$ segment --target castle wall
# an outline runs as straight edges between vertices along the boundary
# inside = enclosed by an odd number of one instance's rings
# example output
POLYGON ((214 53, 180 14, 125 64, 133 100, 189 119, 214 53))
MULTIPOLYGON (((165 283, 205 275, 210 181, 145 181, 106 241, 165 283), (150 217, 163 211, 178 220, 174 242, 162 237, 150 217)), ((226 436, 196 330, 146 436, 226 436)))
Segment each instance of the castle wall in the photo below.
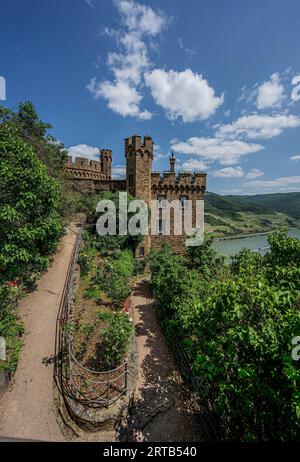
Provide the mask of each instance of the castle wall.
MULTIPOLYGON (((166 201, 192 199, 193 211, 192 227, 196 226, 196 201, 203 200, 206 187, 206 173, 200 173, 175 173, 175 158, 173 154, 170 158, 170 171, 164 171, 162 175, 158 172, 152 172, 153 142, 149 136, 141 137, 136 135, 125 139, 126 180, 111 180, 112 152, 108 150, 100 150, 100 162, 77 157, 73 163, 69 156, 66 167, 66 173, 74 188, 83 192, 88 190, 103 191, 128 191, 135 197, 142 199, 150 206, 151 201, 163 197, 166 201)), ((142 242, 138 246, 136 256, 147 255, 151 248, 158 249, 167 244, 171 246, 175 252, 182 254, 185 250, 186 235, 174 235, 174 210, 170 209, 170 235, 151 235, 145 236, 142 242)), ((162 211, 159 215, 162 219, 162 211)))
POLYGON ((76 157, 73 163, 71 155, 69 156, 67 162, 65 170, 66 174, 69 179, 73 179, 78 181, 85 180, 102 180, 107 178, 101 171, 101 166, 99 161, 91 160, 81 157, 76 157))
MULTIPOLYGON (((177 175, 172 172, 164 172, 162 177, 159 172, 152 172, 152 183, 151 194, 152 200, 162 199, 163 198, 167 201, 180 200, 184 198, 188 200, 192 201, 192 208, 193 212, 192 219, 192 226, 196 227, 196 201, 200 200, 204 200, 204 194, 206 187, 206 173, 180 173, 177 175)), ((185 245, 186 235, 174 235, 174 211, 171 207, 170 212, 170 235, 151 235, 151 248, 157 250, 166 244, 171 246, 174 251, 178 253, 183 254, 185 250, 185 245)), ((184 209, 182 209, 182 226, 184 226, 184 209)), ((162 212, 160 212, 160 217, 162 218, 162 212)))

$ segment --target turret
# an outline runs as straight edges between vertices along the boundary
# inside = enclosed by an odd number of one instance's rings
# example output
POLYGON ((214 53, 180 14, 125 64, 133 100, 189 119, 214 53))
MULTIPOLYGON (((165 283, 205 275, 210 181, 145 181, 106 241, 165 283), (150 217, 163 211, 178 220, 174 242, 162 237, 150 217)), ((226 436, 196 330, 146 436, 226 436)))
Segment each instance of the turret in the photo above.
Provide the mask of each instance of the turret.
POLYGON ((112 151, 107 149, 101 149, 100 151, 100 155, 101 173, 103 173, 106 177, 107 179, 111 179, 112 175, 112 151))
POLYGON ((174 155, 174 154, 173 152, 169 159, 170 161, 170 171, 171 173, 175 173, 175 165, 176 159, 174 155))

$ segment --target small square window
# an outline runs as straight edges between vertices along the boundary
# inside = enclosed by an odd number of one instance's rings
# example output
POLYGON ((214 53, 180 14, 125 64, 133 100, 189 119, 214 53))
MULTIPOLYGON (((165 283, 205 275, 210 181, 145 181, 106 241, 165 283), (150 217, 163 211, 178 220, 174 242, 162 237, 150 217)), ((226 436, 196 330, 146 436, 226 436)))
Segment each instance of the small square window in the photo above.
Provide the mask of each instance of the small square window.
POLYGON ((133 175, 129 175, 128 180, 129 186, 133 186, 133 175))

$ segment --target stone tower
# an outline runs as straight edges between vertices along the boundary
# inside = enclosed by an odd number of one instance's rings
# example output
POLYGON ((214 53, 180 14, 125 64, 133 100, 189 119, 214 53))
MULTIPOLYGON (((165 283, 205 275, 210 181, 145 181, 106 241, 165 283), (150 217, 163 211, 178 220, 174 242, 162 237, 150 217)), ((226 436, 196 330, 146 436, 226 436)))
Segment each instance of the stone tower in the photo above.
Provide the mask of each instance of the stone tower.
MULTIPOLYGON (((143 142, 141 136, 135 135, 125 140, 126 173, 126 189, 135 197, 144 200, 150 207, 151 197, 151 183, 152 171, 153 149, 153 142, 151 137, 145 135, 143 142)), ((150 232, 149 235, 145 237, 138 247, 136 253, 136 257, 143 257, 150 249, 150 232)))
POLYGON ((151 178, 152 170, 153 148, 153 140, 148 136, 144 136, 144 141, 142 144, 142 138, 136 135, 129 138, 125 139, 126 174, 126 186, 128 191, 134 196, 145 201, 149 206, 151 199, 151 178))
POLYGON ((112 151, 110 150, 105 149, 101 149, 100 152, 101 174, 102 172, 106 177, 106 179, 111 179, 112 177, 112 151))

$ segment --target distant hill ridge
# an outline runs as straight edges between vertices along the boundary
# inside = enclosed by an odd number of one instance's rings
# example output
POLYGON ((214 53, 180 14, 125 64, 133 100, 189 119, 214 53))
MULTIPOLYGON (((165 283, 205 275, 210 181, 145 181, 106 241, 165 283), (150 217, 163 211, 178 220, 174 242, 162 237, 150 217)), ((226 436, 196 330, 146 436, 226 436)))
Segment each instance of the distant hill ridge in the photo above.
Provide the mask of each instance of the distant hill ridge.
POLYGON ((223 211, 229 215, 235 215, 236 212, 249 211, 255 213, 261 214, 272 211, 273 212, 280 212, 285 213, 295 218, 300 219, 300 192, 265 194, 251 196, 231 195, 222 196, 215 193, 211 193, 207 192, 205 197, 206 201, 206 212, 210 213, 214 210, 223 211))
POLYGON ((295 218, 300 219, 300 192, 292 192, 290 193, 284 193, 264 194, 252 196, 224 196, 232 200, 240 200, 245 203, 252 204, 263 207, 269 210, 276 212, 280 212, 285 213, 295 218))
POLYGON ((280 226, 300 226, 300 197, 300 193, 286 193, 264 194, 252 196, 230 195, 224 196, 207 192, 205 196, 205 217, 206 229, 217 234, 222 235, 257 232, 274 229, 280 226))

